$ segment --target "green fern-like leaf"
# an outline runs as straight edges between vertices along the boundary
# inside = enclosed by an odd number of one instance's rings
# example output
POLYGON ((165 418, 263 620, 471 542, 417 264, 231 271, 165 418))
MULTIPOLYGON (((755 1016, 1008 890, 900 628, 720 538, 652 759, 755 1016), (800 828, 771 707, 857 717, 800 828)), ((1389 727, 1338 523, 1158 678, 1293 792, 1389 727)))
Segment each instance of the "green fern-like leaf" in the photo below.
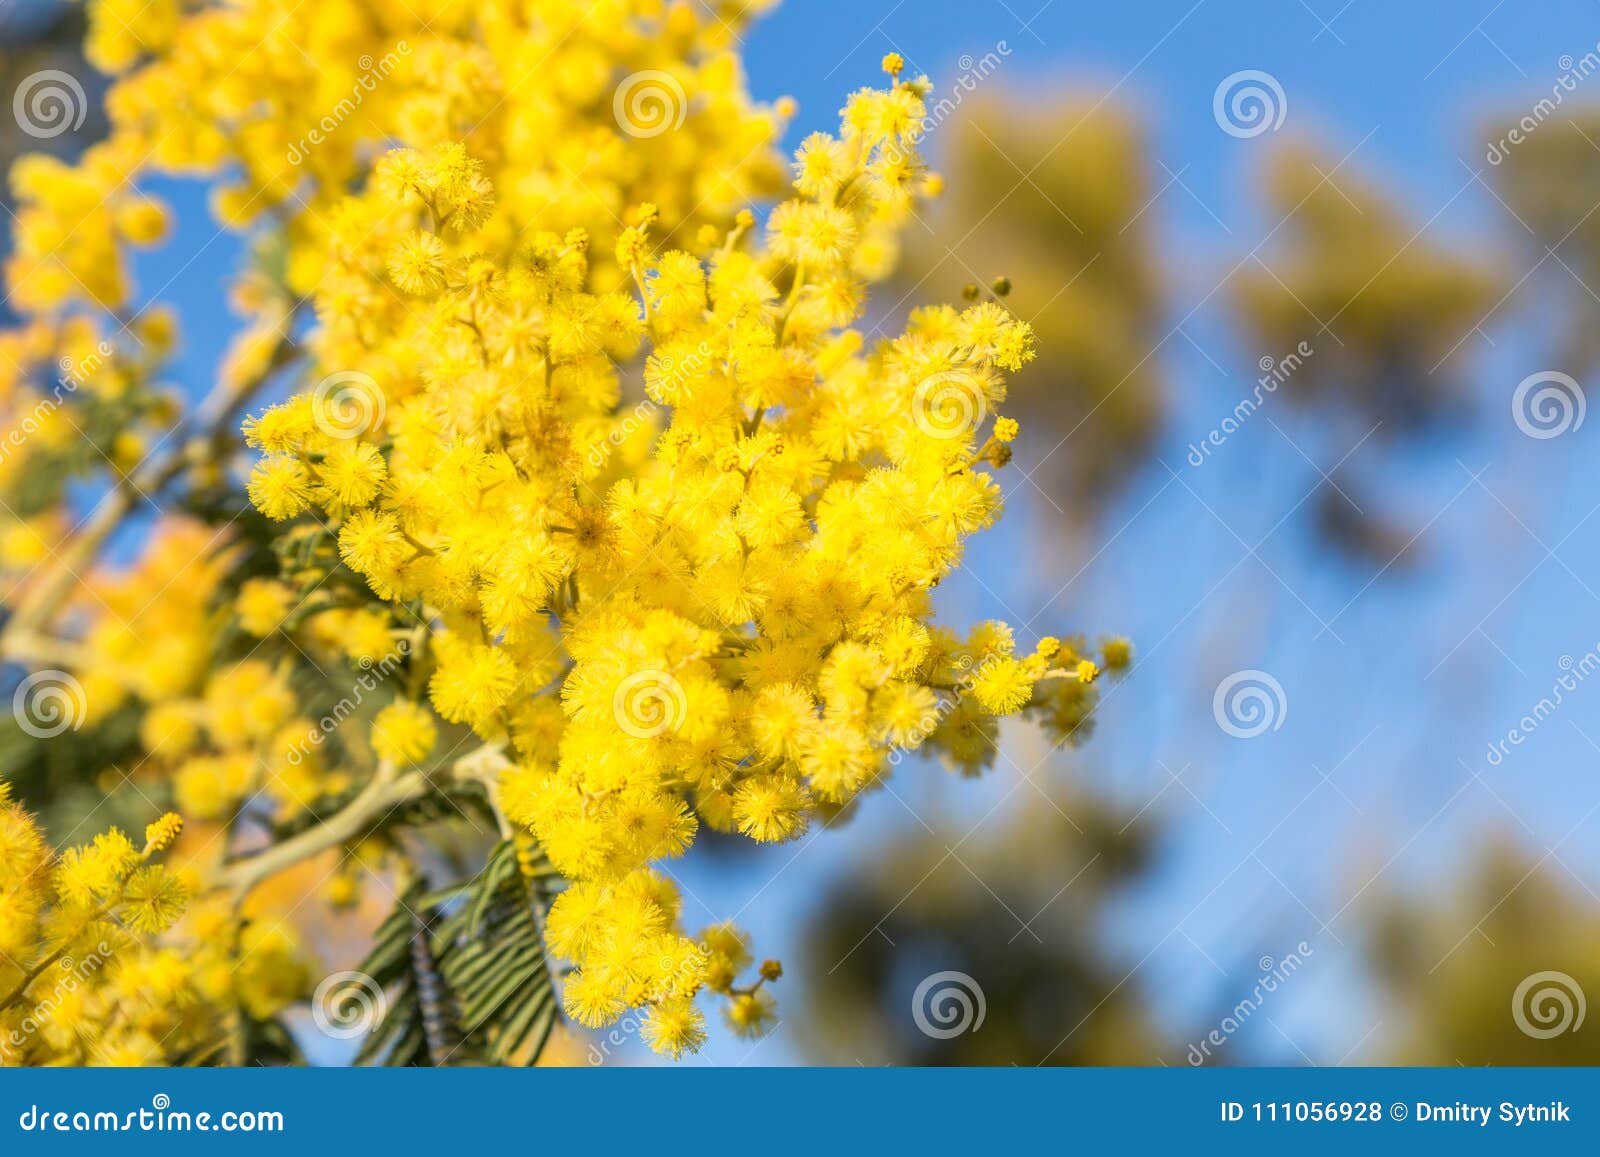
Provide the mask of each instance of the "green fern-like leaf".
POLYGON ((419 882, 408 889, 376 932, 373 948, 359 969, 390 994, 385 1012, 368 1036, 354 1061, 358 1065, 379 1062, 392 1066, 438 1066, 470 1063, 474 1058, 461 1031, 452 993, 440 973, 440 950, 449 951, 450 943, 436 938, 441 922, 436 914, 436 904, 454 898, 451 892, 429 895, 419 882))
POLYGON ((533 1064, 544 1049, 558 1017, 553 979, 543 939, 541 913, 561 881, 539 849, 507 840, 493 848, 482 871, 462 884, 428 894, 419 884, 409 889, 376 933, 373 949, 360 969, 391 993, 386 1013, 363 1044, 355 1062, 395 1065, 533 1064))
POLYGON ((521 856, 512 840, 497 845, 473 885, 463 912, 462 940, 440 969, 460 998, 464 1028, 482 1041, 486 1059, 495 1064, 533 1063, 541 1052, 557 1020, 554 986, 538 916, 559 881, 541 853, 531 848, 521 856))

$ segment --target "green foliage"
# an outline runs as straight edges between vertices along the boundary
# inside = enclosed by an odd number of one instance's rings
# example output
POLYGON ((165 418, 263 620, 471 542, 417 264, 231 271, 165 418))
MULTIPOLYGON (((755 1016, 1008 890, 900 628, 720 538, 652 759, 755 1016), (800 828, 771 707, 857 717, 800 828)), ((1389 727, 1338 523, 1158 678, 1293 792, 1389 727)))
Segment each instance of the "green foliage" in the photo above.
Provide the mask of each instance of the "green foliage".
POLYGON ((1508 838, 1487 840, 1474 870, 1447 889, 1395 893, 1376 901, 1368 915, 1368 949, 1377 975, 1389 993, 1396 1022, 1388 1029, 1394 1043, 1384 1062, 1411 1065, 1579 1066, 1600 1064, 1600 1035, 1579 1011, 1584 995, 1600 992, 1600 918, 1591 897, 1571 885, 1564 870, 1544 856, 1535 861, 1508 838))
POLYGON ((1312 351, 1282 385, 1287 396, 1327 406, 1331 414, 1350 413, 1367 427, 1381 420, 1388 438, 1437 422, 1463 401, 1464 381, 1444 367, 1467 351, 1469 337, 1495 305, 1503 288, 1500 275, 1478 256, 1448 248, 1428 237, 1387 192, 1368 184, 1335 157, 1307 144, 1292 144, 1273 154, 1262 183, 1271 220, 1279 223, 1267 253, 1240 269, 1232 287, 1244 327, 1257 355, 1280 360, 1306 343, 1312 351))
POLYGON ((533 1064, 542 1052, 557 1018, 556 995, 537 914, 560 886, 543 853, 508 840, 496 845, 480 874, 460 884, 430 893, 419 883, 410 887, 376 933, 374 948, 359 969, 391 993, 388 1008, 356 1057, 358 1065, 380 1060, 389 1065, 533 1064))
POLYGON ((1159 360, 1164 295, 1151 228, 1151 159, 1143 129, 1134 113, 1085 95, 1041 103, 1037 96, 986 92, 970 100, 947 128, 950 170, 962 176, 930 209, 932 229, 908 238, 905 288, 931 286, 953 297, 965 282, 983 286, 1000 277, 1007 308, 1028 321, 1049 356, 1024 368, 1012 381, 1006 411, 1022 418, 1025 431, 1038 430, 1044 449, 1060 446, 1040 462, 1045 488, 1072 516, 1089 517, 1146 458, 1165 410, 1159 360))
POLYGON ((1106 949, 1102 922, 1110 909, 1145 877, 1151 863, 1153 833, 1110 806, 1051 784, 1052 805, 1040 801, 991 831, 965 840, 967 824, 956 820, 882 846, 874 859, 841 881, 821 901, 806 936, 807 960, 797 972, 807 986, 806 1006, 814 1012, 799 1026, 799 1039, 816 1062, 906 1065, 1145 1064, 1182 1053, 1177 1042, 1165 1040, 1148 1011, 1151 999, 1131 965, 1106 949), (944 974, 957 975, 975 1000, 980 992, 986 1008, 981 1025, 970 1017, 959 1032, 930 1033, 917 1018, 936 1012, 937 991, 912 991, 944 974))
MULTIPOLYGON (((42 739, 24 730, 15 711, 0 713, 0 771, 18 799, 35 812, 53 840, 63 840, 91 813, 104 822, 134 830, 154 818, 155 804, 168 799, 168 792, 147 784, 135 788, 114 769, 135 770, 143 753, 138 740, 139 711, 129 705, 107 715, 104 719, 42 739)), ((16 687, 13 680, 0 680, 0 701, 10 708, 16 687)))

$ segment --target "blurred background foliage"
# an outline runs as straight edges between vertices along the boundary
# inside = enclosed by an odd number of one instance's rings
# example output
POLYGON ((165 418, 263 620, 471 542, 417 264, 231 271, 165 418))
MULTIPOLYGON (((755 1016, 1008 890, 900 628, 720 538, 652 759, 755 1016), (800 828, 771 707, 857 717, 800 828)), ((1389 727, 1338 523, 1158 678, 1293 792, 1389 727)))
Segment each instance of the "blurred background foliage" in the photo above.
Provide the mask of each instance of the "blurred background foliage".
MULTIPOLYGON (((104 82, 85 62, 82 46, 86 23, 82 4, 49 0, 12 0, 0 6, 0 77, 6 78, 7 111, 15 82, 41 70, 61 70, 80 80, 88 97, 83 124, 76 130, 43 141, 24 132, 13 115, 0 116, 0 171, 8 172, 12 163, 20 153, 42 151, 71 158, 105 134, 106 124, 103 102, 104 82)), ((9 248, 11 193, 8 183, 0 183, 0 206, 7 211, 0 215, 0 246, 9 248)), ((0 320, 9 320, 13 315, 5 305, 0 303, 0 320)))
POLYGON ((1531 860, 1506 832, 1488 837, 1472 871, 1447 894, 1395 891, 1373 905, 1370 949, 1373 965, 1390 995, 1398 1024, 1390 1060, 1399 1065, 1594 1065, 1600 1062, 1600 1035, 1589 1026, 1538 1037, 1521 1030, 1510 1010, 1517 1008, 1538 1033, 1555 1029, 1564 1015, 1579 1018, 1576 1003, 1565 1013, 1559 1002, 1576 998, 1571 985, 1534 982, 1517 1002, 1519 986, 1542 971, 1563 971, 1574 980, 1585 999, 1600 991, 1600 897, 1547 861, 1531 860))
MULTIPOLYGON (((1230 1027, 1203 1063, 1305 1063, 1311 1059, 1274 1022, 1248 1004, 1254 962, 1291 939, 1301 914, 1235 920, 1249 927, 1225 976, 1177 1022, 1152 1013, 1159 1000, 1136 957, 1118 953, 1107 931, 1141 887, 1159 886, 1164 836, 1179 814, 1131 815, 1086 787, 1060 785, 1057 810, 1031 799, 998 831, 955 824, 917 830, 885 846, 819 900, 807 932, 805 1014, 795 1032, 808 1059, 827 1064, 1197 1064, 1188 1047, 1222 1024, 1230 1027), (981 978, 986 1005, 982 1029, 945 1038, 920 1031, 911 1017, 918 982, 944 968, 981 978)), ((1495 188, 1528 228, 1459 242, 1434 240, 1396 192, 1338 152, 1301 138, 1274 145, 1252 174, 1254 193, 1276 227, 1256 250, 1228 253, 1200 279, 1222 278, 1242 345, 1263 352, 1258 368, 1301 415, 1291 428, 1316 496, 1307 503, 1310 552, 1400 571, 1421 531, 1394 496, 1394 465, 1467 447, 1486 416, 1478 383, 1483 333, 1513 289, 1505 249, 1572 247, 1583 267, 1543 301, 1571 314, 1548 347, 1555 363, 1591 368, 1600 352, 1590 320, 1600 301, 1580 283, 1600 279, 1600 111, 1574 113, 1571 133, 1554 127, 1495 174, 1495 188)), ((1132 106, 1069 95, 1052 104, 984 90, 944 129, 950 188, 906 262, 904 293, 1009 279, 1009 305, 1038 329, 1045 356, 1017 379, 1008 403, 1042 451, 1071 442, 1032 476, 1062 520, 1053 527, 1066 551, 1094 550, 1108 536, 1103 517, 1119 486, 1150 467, 1179 382, 1154 353, 1170 320, 1163 277, 1180 276, 1191 258, 1160 235, 1151 195, 1182 178, 1158 159, 1132 106)), ((1578 1031, 1538 1040, 1519 1029, 1510 1000, 1523 978, 1561 964, 1590 992, 1600 992, 1600 896, 1519 852, 1511 835, 1492 823, 1481 830, 1465 876, 1413 890, 1372 887, 1352 912, 1360 958, 1378 985, 1392 1026, 1365 1059, 1394 1064, 1595 1064, 1600 1035, 1578 1031)), ((1093 750, 1072 784, 1096 784, 1093 750)))
MULTIPOLYGON (((1509 240, 1537 262, 1526 289, 1550 308, 1553 324, 1550 337, 1560 362, 1572 366, 1575 374, 1600 365, 1600 301, 1586 287, 1600 279, 1600 216, 1595 213, 1595 190, 1600 187, 1600 107, 1568 107, 1505 153, 1492 172, 1492 186, 1516 221, 1509 240)), ((1492 120, 1483 134, 1491 140, 1505 140, 1515 121, 1492 120)))
POLYGON ((1241 263, 1233 288, 1240 324, 1262 356, 1261 369, 1282 379, 1276 389, 1313 413, 1317 461, 1337 461, 1311 507, 1327 540, 1344 549, 1381 561, 1402 552, 1417 530, 1387 509, 1381 483, 1350 462, 1356 448, 1369 440, 1386 453, 1403 453, 1416 440, 1467 420, 1469 340, 1504 289, 1494 267, 1472 252, 1458 252, 1430 240, 1389 192, 1371 183, 1348 159, 1306 141, 1293 141, 1275 148, 1260 177, 1260 194, 1271 219, 1283 223, 1267 240, 1262 261, 1252 251, 1241 263), (1283 368, 1283 359, 1298 354, 1298 361, 1283 368))
POLYGON ((1074 524, 1094 515, 1148 454, 1164 416, 1163 385, 1154 351, 1164 311, 1153 218, 1145 216, 1153 189, 1152 159, 1144 130, 1132 109, 1074 94, 1047 104, 982 87, 942 131, 949 186, 909 248, 897 295, 909 300, 955 298, 966 285, 986 286, 999 276, 1011 281, 1008 305, 1036 329, 1041 349, 1050 351, 1013 378, 1008 406, 1047 448, 1083 430, 1068 453, 1051 453, 1038 472, 1039 486, 1074 524))
MULTIPOLYGON (((1149 870, 1150 850, 1148 835, 1128 818, 1070 789, 1058 797, 1059 809, 1042 804, 969 842, 965 826, 952 823, 894 842, 860 877, 838 882, 818 907, 820 914, 806 933, 804 1042, 812 1057, 829 1064, 998 1065, 1038 1061, 1054 1065, 1141 1064, 1166 1051, 1139 983, 1117 985, 1126 970, 1103 949, 1105 911, 1149 870), (903 1016, 924 977, 946 969, 980 978, 986 1006, 980 1029, 947 1037, 931 1036, 903 1016)), ((923 1006, 922 1014, 938 1027, 937 1009, 923 1006)))
POLYGON ((1315 350, 1286 383, 1286 393, 1341 420, 1346 410, 1371 423, 1382 422, 1396 438, 1451 417, 1466 401, 1459 363, 1445 371, 1503 289, 1496 271, 1477 254, 1455 252, 1431 240, 1389 192, 1369 182, 1356 163, 1307 142, 1290 142, 1275 148, 1260 178, 1261 196, 1271 219, 1283 223, 1265 245, 1263 262, 1243 265, 1236 287, 1241 320, 1257 347, 1287 353, 1305 339, 1315 350))

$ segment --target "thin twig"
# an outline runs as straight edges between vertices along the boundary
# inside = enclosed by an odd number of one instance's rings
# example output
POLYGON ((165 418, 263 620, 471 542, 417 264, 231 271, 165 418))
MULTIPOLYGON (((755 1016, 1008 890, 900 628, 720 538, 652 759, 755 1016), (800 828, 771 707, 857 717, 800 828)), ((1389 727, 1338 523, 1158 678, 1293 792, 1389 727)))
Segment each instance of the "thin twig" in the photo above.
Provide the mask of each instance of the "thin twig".
POLYGON ((79 531, 63 549, 53 555, 48 570, 21 596, 0 633, 0 657, 25 662, 58 645, 45 631, 112 534, 145 496, 154 498, 188 467, 208 461, 217 442, 237 413, 274 374, 296 358, 300 349, 292 337, 284 332, 262 372, 238 383, 219 382, 180 429, 172 448, 150 458, 134 471, 117 478, 79 531))
POLYGON ((396 807, 421 797, 429 788, 427 777, 419 770, 395 776, 392 765, 383 765, 372 781, 341 810, 318 825, 224 868, 213 881, 216 888, 234 891, 241 898, 266 878, 332 847, 359 838, 396 807))

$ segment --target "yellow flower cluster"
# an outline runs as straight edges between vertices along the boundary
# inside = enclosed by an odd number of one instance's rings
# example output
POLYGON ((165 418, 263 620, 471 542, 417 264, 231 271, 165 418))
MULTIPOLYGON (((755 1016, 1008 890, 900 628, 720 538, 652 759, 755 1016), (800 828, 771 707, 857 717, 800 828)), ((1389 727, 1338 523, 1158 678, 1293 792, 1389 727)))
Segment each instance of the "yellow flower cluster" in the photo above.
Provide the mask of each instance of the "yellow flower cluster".
POLYGON ((299 944, 283 924, 242 921, 232 904, 219 897, 196 898, 199 877, 192 867, 156 862, 176 844, 184 825, 177 814, 166 813, 146 827, 142 847, 114 827, 84 845, 52 853, 35 819, 0 786, 0 1066, 53 1064, 138 1065, 209 1062, 242 1048, 241 1010, 262 1021, 277 1015, 302 995, 308 978, 299 944))
MULTIPOLYGON (((683 853, 701 823, 768 841, 797 838, 815 816, 835 814, 880 777, 891 749, 930 746, 971 768, 993 759, 994 718, 1033 707, 1069 732, 1080 722, 1097 665, 1052 638, 1023 654, 1003 623, 985 623, 965 639, 931 625, 930 590, 961 562, 964 539, 998 517, 1000 489, 981 465, 1006 462, 1015 422, 985 420, 1005 397, 1004 375, 1033 357, 1029 329, 995 303, 916 311, 905 334, 870 348, 859 328, 865 287, 928 180, 917 154, 925 81, 851 96, 838 135, 813 134, 795 157, 795 196, 775 208, 758 243, 748 217, 686 249, 656 243, 657 207, 637 206, 613 250, 634 291, 595 291, 588 233, 536 233, 508 254, 492 246, 494 189, 464 147, 389 153, 364 191, 341 206, 340 264, 317 297, 320 348, 379 388, 360 402, 382 420, 352 431, 314 391, 254 418, 248 437, 264 454, 249 483, 256 505, 278 520, 312 510, 337 529, 341 557, 402 620, 417 614, 430 625, 433 708, 505 749, 513 764, 499 783, 505 813, 533 831, 571 887, 553 904, 550 945, 581 965, 566 985, 567 1010, 580 1024, 599 1025, 644 1004, 652 1043, 676 1056, 702 1035, 690 998, 707 984, 715 949, 681 934, 675 889, 649 865, 683 853), (623 369, 643 351, 646 404, 618 415, 623 369)), ((734 1005, 741 1024, 762 1023, 761 998, 744 992, 734 1005)))
POLYGON ((172 315, 155 308, 132 322, 121 341, 107 340, 101 320, 81 314, 37 316, 14 329, 0 332, 0 491, 6 498, 0 514, 0 595, 9 605, 25 595, 43 565, 57 558, 73 524, 58 502, 65 477, 109 466, 115 475, 127 474, 145 455, 151 442, 169 427, 178 408, 171 393, 149 384, 171 349, 174 333, 172 315))
POLYGON ((142 739, 152 759, 170 767, 178 806, 194 819, 225 819, 243 801, 263 795, 291 815, 344 785, 345 776, 325 770, 319 745, 312 742, 318 724, 292 715, 297 704, 283 673, 258 660, 245 660, 211 676, 198 699, 171 699, 154 706, 143 718, 142 739))
POLYGON ((190 968, 176 953, 147 946, 148 938, 171 927, 188 904, 189 888, 177 872, 151 859, 171 846, 182 825, 176 815, 166 814, 147 828, 142 849, 115 828, 57 857, 50 851, 32 817, 0 786, 0 1063, 157 1063, 178 1048, 164 1049, 162 1042, 176 1032, 192 1043, 203 1024, 194 1018, 197 1003, 190 968))
POLYGON ((212 657, 215 622, 210 612, 231 560, 228 552, 217 549, 218 536, 200 524, 176 519, 167 521, 142 558, 133 567, 110 569, 94 575, 83 598, 78 599, 78 609, 90 622, 82 644, 94 658, 82 673, 89 712, 97 716, 113 710, 131 696, 150 704, 172 702, 192 694, 205 682, 212 657))
MULTIPOLYGON (((111 137, 74 166, 33 161, 13 177, 21 208, 8 279, 38 320, 25 333, 32 364, 101 332, 67 328, 84 306, 121 311, 131 295, 125 248, 159 239, 165 219, 126 179, 145 169, 230 174, 214 205, 226 223, 272 237, 233 295, 248 323, 219 379, 223 414, 292 363, 304 389, 247 420, 250 503, 278 528, 268 548, 226 544, 223 532, 176 526, 137 567, 71 604, 90 704, 136 704, 149 762, 194 819, 235 820, 264 793, 282 817, 353 784, 384 810, 339 825, 358 834, 444 776, 485 785, 502 829, 530 832, 568 883, 543 923, 549 949, 576 962, 563 991, 570 1018, 596 1027, 643 1006, 646 1041, 677 1057, 705 1038, 697 994, 716 993, 735 1032, 758 1034, 773 1023, 777 962, 755 963, 742 934, 723 924, 690 935, 661 862, 683 854, 702 825, 768 842, 796 839, 876 786, 901 751, 930 750, 967 773, 994 762, 1000 717, 1028 712, 1064 743, 1085 733, 1100 669, 1126 667, 1128 649, 1046 637, 1025 648, 997 621, 961 634, 933 624, 932 590, 961 564, 967 537, 995 522, 1017 422, 1000 414, 1008 376, 1034 357, 1031 330, 995 300, 914 310, 899 336, 873 341, 864 323, 868 285, 893 270, 901 227, 939 184, 917 154, 930 84, 887 59, 891 85, 850 95, 837 133, 809 135, 794 156, 788 192, 759 225, 751 207, 784 189, 775 145, 790 110, 750 102, 731 42, 759 2, 701 7, 658 0, 430 0, 417 6, 340 0, 292 10, 255 0, 189 12, 171 1, 91 0, 89 48, 101 68, 129 71, 110 90, 111 137), (332 653, 395 677, 358 723, 323 728, 296 677, 332 653), (456 750, 475 733, 482 758, 456 750)), ((181 981, 205 1000, 269 1016, 303 986, 292 943, 242 944, 254 932, 205 900, 179 930, 195 946, 181 981)), ((141 319, 149 348, 110 358, 141 421, 160 422, 155 373, 172 337, 141 319)), ((0 540, 23 595, 66 521, 47 507, 0 540)), ((173 469, 218 489, 214 436, 173 469)), ((16 381, 0 397, 12 414, 30 398, 16 381)), ((325 849, 311 829, 287 850, 325 849)))
POLYGON ((242 228, 271 212, 287 223, 289 286, 307 295, 336 258, 340 199, 369 166, 373 143, 397 140, 428 151, 468 137, 516 209, 497 223, 502 245, 527 228, 606 228, 624 205, 649 199, 686 235, 777 189, 780 166, 771 148, 783 126, 781 112, 749 103, 736 47, 744 24, 773 0, 703 6, 650 0, 431 0, 413 3, 336 0, 297 7, 261 0, 188 10, 174 1, 89 0, 88 52, 98 68, 121 76, 106 101, 112 133, 74 166, 33 157, 12 172, 19 203, 15 251, 6 268, 16 303, 33 310, 73 300, 120 307, 131 291, 123 244, 158 241, 165 225, 162 210, 128 183, 143 170, 231 175, 214 197, 214 210, 229 225, 242 228))
MULTIPOLYGON (((110 464, 114 481, 156 452, 179 453, 179 406, 156 379, 178 336, 172 316, 149 302, 137 308, 128 250, 160 242, 168 227, 166 210, 138 187, 149 173, 209 177, 217 182, 213 208, 226 227, 244 232, 271 221, 279 236, 234 286, 231 302, 247 321, 219 375, 216 410, 222 417, 292 359, 296 304, 312 296, 341 262, 341 203, 387 141, 434 149, 468 137, 508 205, 495 219, 498 246, 510 248, 527 229, 585 227, 598 238, 615 234, 626 206, 645 199, 661 207, 663 227, 688 236, 781 187, 781 161, 774 149, 788 112, 748 99, 737 48, 746 23, 772 2, 753 0, 708 10, 661 0, 381 0, 338 0, 299 7, 258 0, 211 6, 88 0, 87 53, 96 67, 116 78, 106 98, 110 134, 73 163, 27 155, 9 173, 16 212, 4 268, 8 305, 29 317, 25 327, 0 335, 0 492, 0 588, 14 607, 50 566, 84 575, 89 561, 65 549, 68 528, 62 472, 91 476, 110 464), (94 424, 82 412, 110 397, 118 405, 94 424)), ((69 665, 86 673, 116 659, 91 646, 69 665)), ((129 494, 152 497, 171 473, 134 478, 129 494)), ((196 482, 218 481, 217 462, 182 462, 196 482)), ((403 366, 409 358, 398 341, 385 352, 403 366)), ((87 599, 82 617, 99 618, 99 607, 87 599)), ((91 712, 109 710, 91 694, 91 712)))

